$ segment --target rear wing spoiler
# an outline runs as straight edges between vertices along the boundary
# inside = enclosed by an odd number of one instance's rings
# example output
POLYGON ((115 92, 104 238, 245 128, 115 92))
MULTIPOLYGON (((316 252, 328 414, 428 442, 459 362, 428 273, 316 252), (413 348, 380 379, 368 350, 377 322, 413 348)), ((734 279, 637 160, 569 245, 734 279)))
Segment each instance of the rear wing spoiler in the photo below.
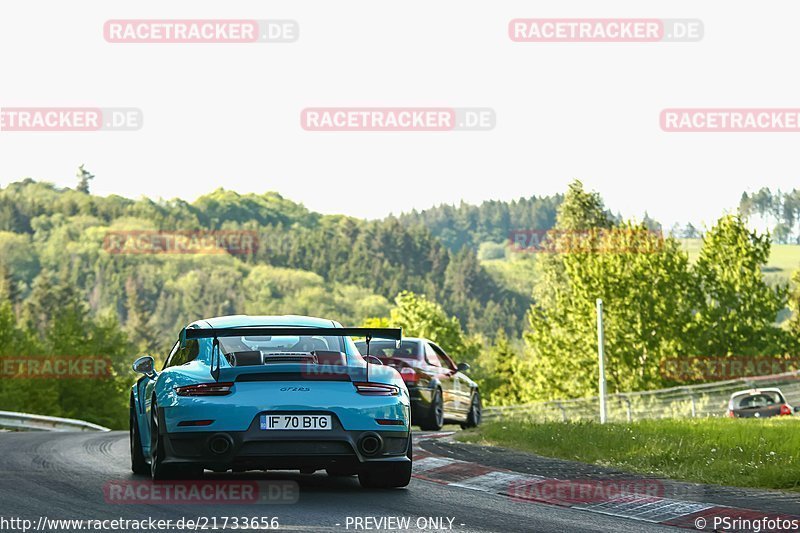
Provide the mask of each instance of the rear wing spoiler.
MULTIPOLYGON (((380 338, 400 341, 402 337, 402 328, 349 328, 327 327, 285 327, 263 326, 249 326, 245 327, 217 328, 185 328, 180 331, 180 346, 184 347, 187 341, 204 338, 213 338, 211 369, 211 373, 215 380, 219 381, 220 363, 219 338, 228 337, 261 336, 334 336, 365 337, 367 344, 367 353, 369 353, 368 345, 372 338, 380 338)), ((366 367, 368 372, 369 362, 366 367)))
POLYGON ((206 338, 238 337, 247 336, 342 336, 389 339, 394 340, 400 340, 402 336, 402 328, 347 328, 325 327, 284 327, 262 326, 249 326, 247 327, 217 328, 184 328, 181 332, 181 346, 185 345, 186 340, 206 338))

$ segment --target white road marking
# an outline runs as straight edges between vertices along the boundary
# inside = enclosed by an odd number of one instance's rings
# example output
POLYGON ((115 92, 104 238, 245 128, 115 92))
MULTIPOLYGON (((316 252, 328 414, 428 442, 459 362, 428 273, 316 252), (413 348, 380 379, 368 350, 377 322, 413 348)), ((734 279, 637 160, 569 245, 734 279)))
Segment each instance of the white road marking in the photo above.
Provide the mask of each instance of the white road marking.
POLYGON ((456 483, 452 483, 449 485, 468 489, 509 495, 513 496, 515 487, 523 487, 530 483, 534 483, 546 479, 539 476, 509 472, 493 471, 482 475, 466 479, 456 483))
POLYGON ((417 473, 419 472, 423 472, 457 463, 463 463, 463 461, 441 457, 430 456, 414 462, 412 466, 413 472, 417 473))
POLYGON ((656 523, 660 523, 705 510, 716 506, 709 504, 690 502, 685 502, 667 499, 623 499, 615 501, 611 501, 588 505, 583 504, 573 505, 572 508, 596 512, 604 514, 656 523))

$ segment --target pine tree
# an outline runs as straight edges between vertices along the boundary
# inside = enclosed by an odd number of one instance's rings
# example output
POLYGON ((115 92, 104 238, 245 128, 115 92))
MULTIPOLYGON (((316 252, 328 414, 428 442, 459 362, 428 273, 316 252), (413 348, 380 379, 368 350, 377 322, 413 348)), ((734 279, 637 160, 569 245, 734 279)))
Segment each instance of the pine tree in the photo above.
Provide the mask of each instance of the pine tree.
POLYGON ((85 169, 83 164, 79 166, 76 176, 79 180, 76 189, 80 193, 90 194, 89 183, 95 176, 85 169))

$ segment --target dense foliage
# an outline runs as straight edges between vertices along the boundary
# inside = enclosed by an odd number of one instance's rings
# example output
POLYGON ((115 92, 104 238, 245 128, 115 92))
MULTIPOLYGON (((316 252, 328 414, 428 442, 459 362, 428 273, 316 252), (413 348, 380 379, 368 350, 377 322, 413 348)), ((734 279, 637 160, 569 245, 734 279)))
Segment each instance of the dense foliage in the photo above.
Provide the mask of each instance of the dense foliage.
POLYGON ((667 358, 707 356, 754 356, 784 358, 798 353, 798 336, 774 325, 777 314, 786 304, 786 287, 767 285, 761 269, 769 257, 770 239, 748 230, 742 217, 725 215, 704 236, 699 259, 692 265, 675 239, 649 232, 644 225, 631 222, 615 224, 603 216, 604 210, 599 196, 584 192, 579 183, 572 186, 559 214, 557 229, 580 232, 579 248, 574 239, 555 242, 559 252, 537 261, 538 275, 526 338, 531 367, 529 378, 536 384, 529 399, 576 397, 597 394, 597 367, 596 298, 604 301, 607 376, 610 392, 653 389, 675 384, 659 370, 667 358))
POLYGON ((562 195, 524 198, 507 202, 494 200, 486 201, 477 206, 462 202, 458 206, 450 205, 442 205, 420 211, 413 210, 400 216, 399 220, 404 224, 411 226, 422 226, 426 228, 452 251, 458 251, 465 247, 477 250, 482 243, 503 243, 507 241, 512 230, 546 230, 552 228, 555 222, 556 211, 562 200, 562 195))
POLYGON ((127 365, 139 352, 163 357, 180 327, 197 318, 233 314, 298 314, 332 317, 347 325, 400 325, 408 336, 427 336, 442 345, 455 359, 472 364, 471 376, 481 384, 486 402, 497 405, 595 394, 597 380, 595 299, 605 302, 606 352, 610 392, 656 388, 677 384, 658 370, 666 358, 697 356, 766 356, 786 359, 800 351, 800 290, 764 282, 762 270, 770 254, 771 237, 750 231, 743 216, 725 216, 704 233, 699 257, 693 263, 672 236, 663 239, 654 220, 624 221, 608 212, 599 195, 574 182, 563 196, 441 207, 375 221, 320 215, 275 193, 241 194, 220 189, 191 202, 101 197, 88 193, 92 174, 81 167, 76 191, 26 179, 0 191, 0 356, 105 356, 113 360, 114 374, 100 381, 3 380, 0 384, 0 408, 79 417, 118 428, 126 422, 127 387, 134 378, 127 365), (248 230, 256 233, 259 247, 241 255, 113 254, 104 247, 104 239, 111 233, 132 230, 248 230), (547 253, 511 253, 505 243, 511 229, 555 230, 547 253), (779 328, 774 321, 786 305, 796 313, 779 328), (110 401, 99 404, 90 398, 98 391, 110 401))
POLYGON ((38 275, 54 274, 82 290, 92 313, 113 311, 127 330, 136 330, 136 342, 149 347, 182 324, 199 317, 242 312, 302 312, 339 317, 342 322, 353 323, 387 311, 388 302, 404 289, 424 294, 442 304, 468 331, 490 333, 501 327, 514 335, 520 333, 529 299, 498 284, 482 267, 471 249, 452 253, 424 228, 409 228, 393 218, 369 222, 342 216, 321 216, 274 193, 242 195, 220 189, 191 203, 180 200, 156 202, 148 199, 132 200, 115 196, 101 197, 25 179, 0 191, 0 269, 12 278, 12 296, 17 302, 27 299, 38 275), (259 235, 256 253, 242 256, 132 255, 106 253, 102 241, 110 230, 232 230, 253 230, 259 235))

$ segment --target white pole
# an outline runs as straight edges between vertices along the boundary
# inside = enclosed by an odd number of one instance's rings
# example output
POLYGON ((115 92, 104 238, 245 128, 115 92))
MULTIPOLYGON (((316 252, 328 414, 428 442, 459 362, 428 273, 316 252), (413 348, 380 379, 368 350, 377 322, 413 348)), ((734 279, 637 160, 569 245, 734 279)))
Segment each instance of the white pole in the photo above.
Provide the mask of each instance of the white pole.
POLYGON ((600 414, 600 424, 606 424, 606 386, 605 371, 604 348, 603 308, 603 303, 601 299, 596 299, 597 319, 598 351, 599 365, 599 392, 600 414))

